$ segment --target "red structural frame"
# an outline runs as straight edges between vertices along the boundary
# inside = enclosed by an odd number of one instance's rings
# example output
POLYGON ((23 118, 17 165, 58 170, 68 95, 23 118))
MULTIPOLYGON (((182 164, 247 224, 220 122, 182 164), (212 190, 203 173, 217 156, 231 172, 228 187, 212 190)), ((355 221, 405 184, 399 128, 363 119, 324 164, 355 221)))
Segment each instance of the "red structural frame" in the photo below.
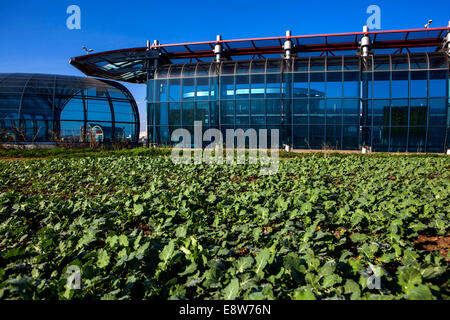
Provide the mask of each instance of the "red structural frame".
MULTIPOLYGON (((437 51, 441 47, 443 38, 450 29, 450 27, 444 28, 413 29, 401 30, 377 31, 294 36, 286 37, 272 37, 210 41, 171 44, 151 45, 150 49, 159 49, 162 60, 166 63, 174 63, 179 59, 194 59, 211 58, 215 56, 213 48, 217 44, 223 44, 223 57, 230 58, 237 56, 255 56, 269 54, 283 54, 283 42, 288 39, 293 40, 293 53, 306 52, 320 52, 334 55, 332 51, 357 51, 359 47, 359 41, 365 34, 371 38, 371 50, 375 52, 381 49, 402 49, 426 47, 435 47, 437 51), (389 34, 393 34, 389 40, 377 40, 389 34), (343 37, 344 41, 340 41, 339 37, 343 37), (277 46, 272 43, 277 40, 277 46), (272 42, 269 46, 266 42, 272 42), (200 51, 195 47, 201 47, 200 51), (413 39, 409 38, 413 34, 413 39)), ((87 75, 111 77, 115 78, 119 72, 126 73, 130 71, 119 67, 113 73, 98 66, 96 62, 103 61, 115 63, 125 61, 146 59, 144 53, 149 47, 137 47, 94 53, 71 58, 70 63, 87 75)))

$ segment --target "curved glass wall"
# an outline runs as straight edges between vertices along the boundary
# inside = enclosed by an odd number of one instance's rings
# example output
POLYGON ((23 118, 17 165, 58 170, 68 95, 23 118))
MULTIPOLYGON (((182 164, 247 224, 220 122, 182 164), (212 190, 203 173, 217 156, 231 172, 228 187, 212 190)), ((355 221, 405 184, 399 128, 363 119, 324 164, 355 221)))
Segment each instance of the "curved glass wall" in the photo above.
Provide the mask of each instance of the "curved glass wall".
POLYGON ((280 143, 292 144, 294 148, 357 150, 363 145, 372 146, 372 151, 417 151, 442 152, 447 143, 446 132, 448 125, 448 58, 442 54, 413 54, 409 55, 376 56, 369 60, 365 69, 359 56, 295 58, 291 60, 275 59, 263 59, 244 61, 226 61, 219 64, 209 63, 172 64, 159 67, 153 79, 148 81, 148 133, 151 142, 170 145, 172 131, 181 127, 187 129, 193 134, 193 126, 195 119, 203 122, 203 129, 218 128, 224 133, 226 129, 280 129, 280 143))
POLYGON ((84 142, 93 140, 105 143, 120 139, 126 139, 132 142, 137 142, 139 131, 139 116, 137 106, 130 92, 121 84, 111 81, 71 76, 36 74, 0 74, 0 132, 2 141, 24 141, 45 142, 70 140, 76 142, 84 142))

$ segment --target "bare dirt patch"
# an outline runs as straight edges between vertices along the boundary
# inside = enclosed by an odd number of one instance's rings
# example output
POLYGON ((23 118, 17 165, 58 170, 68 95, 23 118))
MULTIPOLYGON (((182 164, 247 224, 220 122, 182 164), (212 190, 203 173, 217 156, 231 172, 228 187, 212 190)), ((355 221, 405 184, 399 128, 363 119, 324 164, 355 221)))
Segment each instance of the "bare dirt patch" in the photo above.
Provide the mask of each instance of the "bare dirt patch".
POLYGON ((447 261, 450 261, 450 259, 448 255, 450 247, 450 236, 433 236, 419 235, 417 239, 414 242, 415 245, 424 249, 428 251, 438 251, 445 257, 447 261))

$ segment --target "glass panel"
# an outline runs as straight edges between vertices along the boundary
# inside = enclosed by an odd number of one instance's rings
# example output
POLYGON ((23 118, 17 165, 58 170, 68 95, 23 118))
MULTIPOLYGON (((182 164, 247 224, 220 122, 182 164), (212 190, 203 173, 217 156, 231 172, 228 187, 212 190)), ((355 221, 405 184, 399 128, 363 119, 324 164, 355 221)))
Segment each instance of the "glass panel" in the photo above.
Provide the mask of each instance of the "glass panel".
POLYGON ((237 63, 237 72, 238 74, 249 73, 250 65, 250 61, 240 61, 238 62, 237 63))
POLYGON ((254 114, 265 114, 265 100, 261 99, 254 99, 256 100, 251 100, 251 113, 254 114))
POLYGON ((409 86, 408 79, 408 72, 400 71, 396 72, 392 72, 392 98, 407 98, 408 96, 408 84, 409 86))
POLYGON ((267 60, 267 73, 277 73, 281 72, 281 60, 267 60))
POLYGON ((327 97, 342 97, 342 72, 328 72, 327 75, 327 89, 326 87, 327 93, 327 97))
POLYGON ((412 71, 410 75, 411 77, 411 97, 414 98, 427 97, 427 72, 425 71, 412 71))
POLYGON ((429 54, 429 59, 430 69, 443 68, 447 68, 447 62, 448 58, 446 58, 446 56, 442 54, 435 55, 431 54, 429 54))
POLYGON ((183 70, 183 77, 191 77, 195 76, 196 64, 185 64, 183 70))
POLYGON ((294 71, 297 72, 307 72, 308 70, 309 62, 309 58, 300 58, 294 60, 294 71))
POLYGON ((181 125, 181 116, 180 103, 171 103, 169 104, 168 115, 168 124, 173 126, 174 125, 178 126, 181 125))
POLYGON ((393 55, 391 56, 392 62, 392 69, 399 70, 408 70, 409 68, 408 55, 393 55))
POLYGON ((196 78, 196 95, 195 99, 198 100, 208 100, 209 98, 209 78, 206 77, 196 78))
POLYGON ((415 55, 410 55, 410 68, 413 69, 426 69, 427 67, 427 59, 425 54, 413 54, 415 55))
POLYGON ((325 70, 325 59, 321 57, 319 58, 311 58, 310 61, 310 71, 321 71, 325 70))
POLYGON ((223 76, 220 78, 221 88, 221 99, 233 99, 235 98, 234 91, 234 76, 223 76))
POLYGON ((344 71, 351 70, 359 70, 359 58, 351 57, 344 57, 344 71))
POLYGON ((169 71, 169 77, 173 78, 176 77, 181 77, 181 74, 183 65, 172 65, 169 71))
MULTIPOLYGON (((183 100, 186 101, 194 100, 195 98, 195 78, 183 78, 183 100)), ((171 84, 170 91, 170 95, 172 99, 172 86, 171 84)))
POLYGON ((264 60, 253 60, 251 63, 251 72, 254 73, 265 73, 265 67, 266 61, 264 60))
POLYGON ((373 89, 373 97, 378 99, 389 98, 390 96, 390 73, 388 72, 375 72, 374 74, 373 89))
POLYGON ((248 115, 249 113, 249 100, 236 100, 236 114, 244 114, 248 115))
POLYGON ((325 95, 325 74, 323 73, 311 73, 310 76, 310 97, 324 97, 325 95))
POLYGON ((266 98, 280 98, 281 96, 281 74, 267 74, 266 77, 266 98))
MULTIPOLYGON (((167 80, 156 80, 155 89, 155 102, 163 101, 163 102, 167 101, 168 97, 167 95, 168 91, 168 89, 167 80)), ((180 98, 176 99, 179 100, 179 99, 180 98)))
POLYGON ((179 79, 170 79, 169 82, 169 97, 168 101, 180 101, 181 99, 180 94, 181 96, 181 80, 179 79))
POLYGON ((360 89, 359 72, 344 72, 344 97, 359 97, 360 95, 360 89))
POLYGON ((447 71, 443 70, 444 71, 437 71, 433 70, 431 71, 430 72, 430 84, 429 82, 430 90, 430 97, 447 97, 447 90, 448 80, 447 71))
POLYGON ((250 88, 249 81, 249 76, 236 76, 236 98, 239 99, 248 98, 249 96, 249 86, 250 88))
POLYGON ((374 62, 374 66, 373 70, 375 71, 382 70, 390 70, 390 60, 389 56, 376 56, 376 54, 373 58, 374 62))
POLYGON ((427 111, 428 109, 427 104, 427 100, 425 99, 411 99, 410 102, 411 103, 410 110, 410 126, 426 126, 427 124, 427 111))
POLYGON ((309 148, 308 135, 308 126, 304 125, 294 125, 293 128, 293 140, 294 138, 293 144, 294 148, 309 148))
POLYGON ((308 114, 308 99, 294 99, 293 101, 294 109, 294 113, 297 114, 308 114))
POLYGON ((225 62, 223 63, 222 64, 221 73, 224 74, 234 74, 235 72, 235 62, 225 62))
POLYGON ((308 74, 306 73, 294 73, 293 76, 293 82, 294 80, 293 87, 293 97, 308 97, 308 85, 309 87, 308 78, 308 74))
POLYGON ((327 57, 327 70, 336 71, 341 71, 342 69, 342 57, 334 58, 327 57))

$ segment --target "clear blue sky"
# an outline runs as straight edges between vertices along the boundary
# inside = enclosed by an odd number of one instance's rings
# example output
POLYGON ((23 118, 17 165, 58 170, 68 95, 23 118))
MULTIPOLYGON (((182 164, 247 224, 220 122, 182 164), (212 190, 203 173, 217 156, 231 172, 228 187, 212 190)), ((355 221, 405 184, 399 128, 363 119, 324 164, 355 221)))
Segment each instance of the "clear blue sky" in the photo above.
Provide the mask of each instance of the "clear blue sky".
MULTIPOLYGON (((148 0, 108 1, 102 0, 40 1, 2 0, 0 4, 0 72, 27 72, 83 75, 69 64, 69 58, 83 54, 81 48, 82 44, 97 51, 141 46, 145 46, 147 40, 159 39, 162 44, 184 42, 214 40, 217 33, 226 39, 273 36, 282 36, 288 28, 294 35, 361 31, 369 15, 365 12, 369 5, 378 5, 381 9, 381 30, 422 28, 429 19, 433 19, 432 27, 446 27, 450 18, 450 0, 406 1, 379 1, 295 0, 281 1, 269 0, 249 1, 245 0, 211 1, 159 1, 148 0), (78 5, 81 10, 81 30, 69 30, 66 26, 67 15, 66 10, 70 4, 78 5)), ((125 83, 138 102, 145 100, 145 85, 135 85, 125 83)), ((140 103, 141 119, 145 119, 145 105, 140 103)))

